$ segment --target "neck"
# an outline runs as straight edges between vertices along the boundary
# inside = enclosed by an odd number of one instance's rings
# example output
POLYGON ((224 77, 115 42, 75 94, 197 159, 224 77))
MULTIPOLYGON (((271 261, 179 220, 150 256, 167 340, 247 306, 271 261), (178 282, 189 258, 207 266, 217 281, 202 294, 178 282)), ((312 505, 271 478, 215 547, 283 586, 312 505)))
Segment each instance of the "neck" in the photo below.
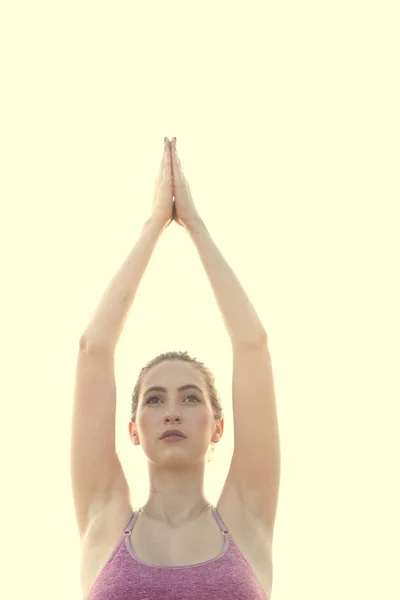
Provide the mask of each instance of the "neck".
POLYGON ((177 511, 175 506, 172 511, 168 511, 165 507, 152 505, 150 501, 139 510, 149 519, 160 522, 172 527, 178 527, 199 519, 213 505, 203 498, 196 506, 186 506, 177 511))

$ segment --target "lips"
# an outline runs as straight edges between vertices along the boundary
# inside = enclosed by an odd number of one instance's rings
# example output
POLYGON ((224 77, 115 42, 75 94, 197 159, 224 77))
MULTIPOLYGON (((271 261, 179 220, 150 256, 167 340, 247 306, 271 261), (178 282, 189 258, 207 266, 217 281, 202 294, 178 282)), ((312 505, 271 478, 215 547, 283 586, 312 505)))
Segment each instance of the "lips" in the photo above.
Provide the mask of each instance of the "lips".
POLYGON ((164 439, 166 437, 172 436, 176 436, 185 438, 186 436, 179 430, 168 430, 164 432, 160 438, 160 439, 164 439))

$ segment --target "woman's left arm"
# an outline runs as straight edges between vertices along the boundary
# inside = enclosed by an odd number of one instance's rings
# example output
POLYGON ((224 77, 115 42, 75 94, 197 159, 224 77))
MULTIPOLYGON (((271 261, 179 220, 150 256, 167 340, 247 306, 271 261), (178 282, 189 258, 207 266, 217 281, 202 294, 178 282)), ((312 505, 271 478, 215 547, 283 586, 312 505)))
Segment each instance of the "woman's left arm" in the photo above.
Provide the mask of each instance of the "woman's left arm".
POLYGON ((196 247, 210 282, 222 315, 224 322, 233 345, 250 342, 250 344, 266 341, 266 334, 262 324, 255 310, 243 289, 238 279, 216 246, 201 217, 194 202, 187 179, 184 174, 176 145, 176 136, 171 140, 171 170, 173 180, 172 184, 174 193, 174 220, 188 231, 196 247))
POLYGON ((202 219, 198 218, 191 223, 186 228, 197 250, 208 277, 221 312, 225 325, 233 346, 252 344, 264 344, 267 340, 266 331, 253 306, 237 277, 214 242, 202 219))
POLYGON ((234 425, 234 449, 230 468, 220 499, 230 505, 232 498, 239 498, 246 511, 256 518, 257 525, 264 529, 271 548, 280 484, 280 442, 271 357, 269 352, 267 333, 238 279, 216 246, 196 208, 176 150, 176 137, 171 142, 171 152, 174 198, 174 220, 185 227, 196 247, 210 282, 232 344, 233 369, 232 393, 234 425))

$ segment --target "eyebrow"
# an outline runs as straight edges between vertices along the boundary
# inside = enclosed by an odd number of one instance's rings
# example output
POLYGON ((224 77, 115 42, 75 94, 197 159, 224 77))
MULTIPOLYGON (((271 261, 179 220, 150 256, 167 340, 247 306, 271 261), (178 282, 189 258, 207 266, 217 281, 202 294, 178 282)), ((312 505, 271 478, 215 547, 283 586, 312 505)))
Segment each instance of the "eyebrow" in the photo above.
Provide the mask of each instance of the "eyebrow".
MULTIPOLYGON (((197 385, 193 384, 187 384, 180 386, 178 389, 179 392, 184 390, 187 389, 196 389, 201 393, 203 393, 201 389, 197 385)), ((155 391, 163 392, 167 392, 167 388, 158 386, 154 386, 147 389, 144 395, 146 395, 150 392, 155 391)))

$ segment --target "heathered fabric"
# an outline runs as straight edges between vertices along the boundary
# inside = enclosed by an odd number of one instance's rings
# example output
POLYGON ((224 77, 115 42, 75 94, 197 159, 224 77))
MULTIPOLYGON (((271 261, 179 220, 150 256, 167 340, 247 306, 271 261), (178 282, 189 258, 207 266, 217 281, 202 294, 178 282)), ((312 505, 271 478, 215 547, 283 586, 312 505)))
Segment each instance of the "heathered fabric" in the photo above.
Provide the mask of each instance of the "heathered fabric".
POLYGON ((157 566, 145 563, 138 558, 131 547, 128 538, 138 518, 138 511, 134 512, 121 538, 104 567, 99 574, 91 589, 87 600, 234 600, 269 600, 260 584, 256 574, 239 550, 215 507, 211 507, 213 515, 225 538, 225 544, 219 556, 208 561, 188 566, 157 566))

